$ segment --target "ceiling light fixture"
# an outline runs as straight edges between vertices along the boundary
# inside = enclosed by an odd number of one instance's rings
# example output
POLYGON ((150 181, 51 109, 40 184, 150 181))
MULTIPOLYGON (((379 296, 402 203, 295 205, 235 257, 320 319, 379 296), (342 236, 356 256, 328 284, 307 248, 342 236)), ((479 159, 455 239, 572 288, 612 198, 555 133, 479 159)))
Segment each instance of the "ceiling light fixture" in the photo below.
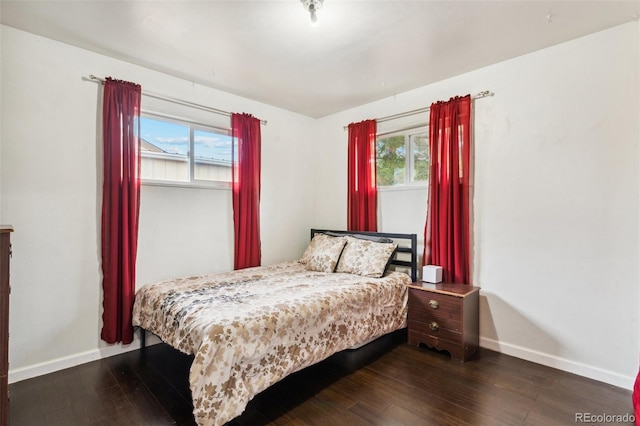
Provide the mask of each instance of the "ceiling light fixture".
POLYGON ((323 0, 301 0, 301 1, 306 10, 307 9, 310 14, 311 25, 317 25, 317 13, 316 15, 317 10, 321 9, 323 4, 323 0))

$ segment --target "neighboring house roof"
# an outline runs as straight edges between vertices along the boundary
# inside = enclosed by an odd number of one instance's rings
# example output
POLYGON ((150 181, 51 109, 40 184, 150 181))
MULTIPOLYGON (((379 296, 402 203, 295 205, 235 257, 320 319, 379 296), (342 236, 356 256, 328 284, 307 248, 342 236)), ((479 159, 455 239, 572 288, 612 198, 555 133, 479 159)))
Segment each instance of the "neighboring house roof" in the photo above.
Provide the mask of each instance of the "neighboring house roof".
POLYGON ((164 150, 150 142, 149 142, 142 138, 140 138, 141 142, 141 150, 144 151, 162 153, 166 153, 168 152, 164 150))

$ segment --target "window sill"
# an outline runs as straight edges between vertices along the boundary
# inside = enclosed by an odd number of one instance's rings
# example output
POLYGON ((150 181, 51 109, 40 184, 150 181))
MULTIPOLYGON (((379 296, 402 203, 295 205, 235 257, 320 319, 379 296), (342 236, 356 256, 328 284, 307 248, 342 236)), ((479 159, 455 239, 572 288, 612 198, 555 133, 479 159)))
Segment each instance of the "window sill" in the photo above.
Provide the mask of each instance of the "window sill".
POLYGON ((146 186, 152 186, 173 187, 177 188, 200 189, 225 190, 231 190, 231 183, 225 182, 208 182, 204 181, 188 182, 164 181, 158 180, 141 180, 141 185, 146 186))
POLYGON ((380 186, 377 188, 379 193, 380 192, 388 192, 405 191, 409 191, 428 190, 428 186, 426 185, 398 185, 396 186, 380 186))

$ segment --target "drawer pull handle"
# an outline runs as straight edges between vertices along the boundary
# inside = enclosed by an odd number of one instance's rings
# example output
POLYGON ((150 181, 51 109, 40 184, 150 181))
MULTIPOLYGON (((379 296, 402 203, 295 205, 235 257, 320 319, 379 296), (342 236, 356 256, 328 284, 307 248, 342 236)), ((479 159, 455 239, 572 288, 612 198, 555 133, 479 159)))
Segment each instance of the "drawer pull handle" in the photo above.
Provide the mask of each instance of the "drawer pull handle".
POLYGON ((439 328, 439 327, 438 323, 434 321, 429 324, 429 328, 433 331, 437 331, 439 328))
POLYGON ((439 304, 437 300, 430 299, 428 303, 431 308, 436 309, 439 307, 439 304))

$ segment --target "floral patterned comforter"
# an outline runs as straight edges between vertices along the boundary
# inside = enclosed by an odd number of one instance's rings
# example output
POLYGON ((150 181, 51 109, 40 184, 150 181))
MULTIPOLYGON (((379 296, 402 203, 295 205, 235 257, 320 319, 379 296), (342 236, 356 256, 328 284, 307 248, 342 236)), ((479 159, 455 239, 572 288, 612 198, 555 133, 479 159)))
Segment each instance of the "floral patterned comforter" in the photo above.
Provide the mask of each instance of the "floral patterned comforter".
POLYGON ((391 272, 379 279, 344 273, 326 273, 309 271, 298 262, 287 262, 271 266, 252 268, 237 271, 169 280, 146 285, 137 290, 133 313, 133 323, 159 336, 164 342, 185 353, 195 355, 189 378, 194 407, 194 416, 199 425, 221 425, 241 414, 250 400, 261 391, 292 373, 320 361, 337 352, 406 326, 407 295, 406 284, 411 282, 409 276, 399 272, 391 272))

